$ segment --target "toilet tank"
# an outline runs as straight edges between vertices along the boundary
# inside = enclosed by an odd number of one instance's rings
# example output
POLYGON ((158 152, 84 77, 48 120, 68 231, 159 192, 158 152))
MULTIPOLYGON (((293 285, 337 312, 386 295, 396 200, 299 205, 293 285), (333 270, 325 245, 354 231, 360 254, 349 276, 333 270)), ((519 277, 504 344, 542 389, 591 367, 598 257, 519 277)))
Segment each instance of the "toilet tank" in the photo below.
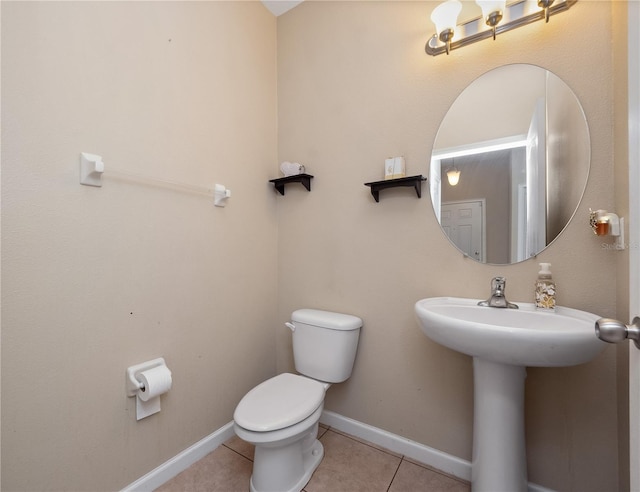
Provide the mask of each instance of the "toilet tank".
POLYGON ((356 316, 312 309, 301 309, 292 312, 293 332, 293 351, 296 370, 301 374, 320 381, 332 383, 341 383, 350 377, 355 359, 362 320, 356 316))

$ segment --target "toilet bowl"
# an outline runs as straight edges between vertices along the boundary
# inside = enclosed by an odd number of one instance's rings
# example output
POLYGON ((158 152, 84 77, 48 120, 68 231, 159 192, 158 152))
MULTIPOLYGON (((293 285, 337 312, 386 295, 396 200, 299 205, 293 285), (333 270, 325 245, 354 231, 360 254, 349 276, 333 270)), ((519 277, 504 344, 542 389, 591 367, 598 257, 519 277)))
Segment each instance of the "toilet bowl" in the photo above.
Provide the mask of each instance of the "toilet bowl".
POLYGON ((362 321, 354 316, 315 310, 303 309, 292 313, 292 323, 286 323, 293 331, 295 368, 304 375, 283 373, 259 384, 244 396, 234 411, 234 432, 243 440, 255 446, 253 471, 250 483, 250 492, 300 492, 309 480, 324 456, 323 446, 317 438, 319 420, 323 409, 325 393, 332 383, 344 382, 351 375, 362 321))
POLYGON ((323 409, 325 385, 309 378, 288 373, 284 373, 262 383, 246 395, 239 404, 234 415, 234 432, 243 440, 255 445, 254 464, 250 485, 251 492, 299 492, 308 481, 324 456, 322 444, 317 440, 318 424, 323 409))

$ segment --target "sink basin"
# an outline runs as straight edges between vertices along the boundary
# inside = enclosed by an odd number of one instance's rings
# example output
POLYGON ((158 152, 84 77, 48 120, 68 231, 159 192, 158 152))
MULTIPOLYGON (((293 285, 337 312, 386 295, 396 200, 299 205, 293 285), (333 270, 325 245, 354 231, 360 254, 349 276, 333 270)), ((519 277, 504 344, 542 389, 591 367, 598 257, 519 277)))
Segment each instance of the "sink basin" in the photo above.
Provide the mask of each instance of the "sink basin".
POLYGON ((606 344, 595 336, 594 322, 601 316, 570 308, 557 307, 555 312, 536 310, 532 303, 517 303, 520 309, 491 308, 477 305, 478 300, 448 297, 422 299, 414 306, 422 331, 431 339, 442 345, 468 355, 500 363, 524 366, 552 367, 577 365, 591 360, 605 348, 606 344))
POLYGON ((606 343, 598 339, 595 332, 595 323, 599 316, 570 308, 557 307, 555 312, 537 311, 532 303, 517 303, 520 309, 495 308, 476 305, 479 300, 448 297, 422 299, 415 304, 415 312, 425 335, 439 344, 473 357, 474 383, 474 413, 471 479, 473 492, 494 492, 499 491, 528 492, 524 423, 524 384, 527 366, 555 367, 577 365, 591 360, 606 347, 606 343))

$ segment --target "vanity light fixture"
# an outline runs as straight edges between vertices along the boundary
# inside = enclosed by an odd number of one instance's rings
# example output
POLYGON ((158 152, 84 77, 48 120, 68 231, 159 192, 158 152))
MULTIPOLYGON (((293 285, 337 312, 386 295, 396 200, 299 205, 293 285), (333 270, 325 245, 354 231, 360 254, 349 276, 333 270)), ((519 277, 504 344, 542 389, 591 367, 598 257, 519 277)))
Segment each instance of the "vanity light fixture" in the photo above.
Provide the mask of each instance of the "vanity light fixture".
POLYGON ((460 177, 460 170, 458 169, 455 166, 453 167, 447 171, 447 178, 449 185, 454 186, 458 184, 460 177))
POLYGON ((496 27, 503 17, 506 4, 506 0, 476 0, 476 4, 481 7, 484 20, 486 24, 492 28, 493 38, 495 41, 496 33, 496 27))
POLYGON ((548 22, 550 16, 567 10, 579 0, 515 0, 507 5, 506 0, 475 0, 482 10, 482 15, 462 24, 456 24, 461 7, 454 7, 454 4, 460 4, 459 0, 448 0, 434 9, 431 15, 432 20, 436 26, 436 31, 426 43, 425 50, 427 54, 436 56, 444 53, 448 54, 452 50, 492 37, 495 41, 496 35, 543 19, 548 22))
POLYGON ((453 38, 458 16, 462 8, 462 3, 458 0, 447 0, 447 1, 437 6, 433 11, 431 15, 431 20, 436 26, 437 33, 435 36, 445 45, 444 48, 447 54, 449 53, 451 39, 453 38))
POLYGON ((545 16, 545 23, 549 23, 549 9, 552 4, 553 4, 554 0, 538 0, 538 3, 537 1, 539 7, 543 8, 543 9, 545 16))

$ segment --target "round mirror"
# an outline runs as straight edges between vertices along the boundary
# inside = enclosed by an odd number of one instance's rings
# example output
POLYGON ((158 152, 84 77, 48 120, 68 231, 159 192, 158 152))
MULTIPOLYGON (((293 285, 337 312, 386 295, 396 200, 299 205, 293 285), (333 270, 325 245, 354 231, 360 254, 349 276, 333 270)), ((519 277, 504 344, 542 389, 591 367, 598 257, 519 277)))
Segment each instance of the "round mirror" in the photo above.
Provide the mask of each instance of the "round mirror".
POLYGON ((482 75, 468 86, 454 102, 441 124, 434 143, 430 169, 430 191, 434 211, 444 233, 462 253, 480 262, 495 264, 512 264, 536 255, 552 242, 567 225, 577 208, 585 189, 590 165, 590 140, 585 115, 575 94, 558 76, 539 67, 523 63, 500 67, 482 75))

